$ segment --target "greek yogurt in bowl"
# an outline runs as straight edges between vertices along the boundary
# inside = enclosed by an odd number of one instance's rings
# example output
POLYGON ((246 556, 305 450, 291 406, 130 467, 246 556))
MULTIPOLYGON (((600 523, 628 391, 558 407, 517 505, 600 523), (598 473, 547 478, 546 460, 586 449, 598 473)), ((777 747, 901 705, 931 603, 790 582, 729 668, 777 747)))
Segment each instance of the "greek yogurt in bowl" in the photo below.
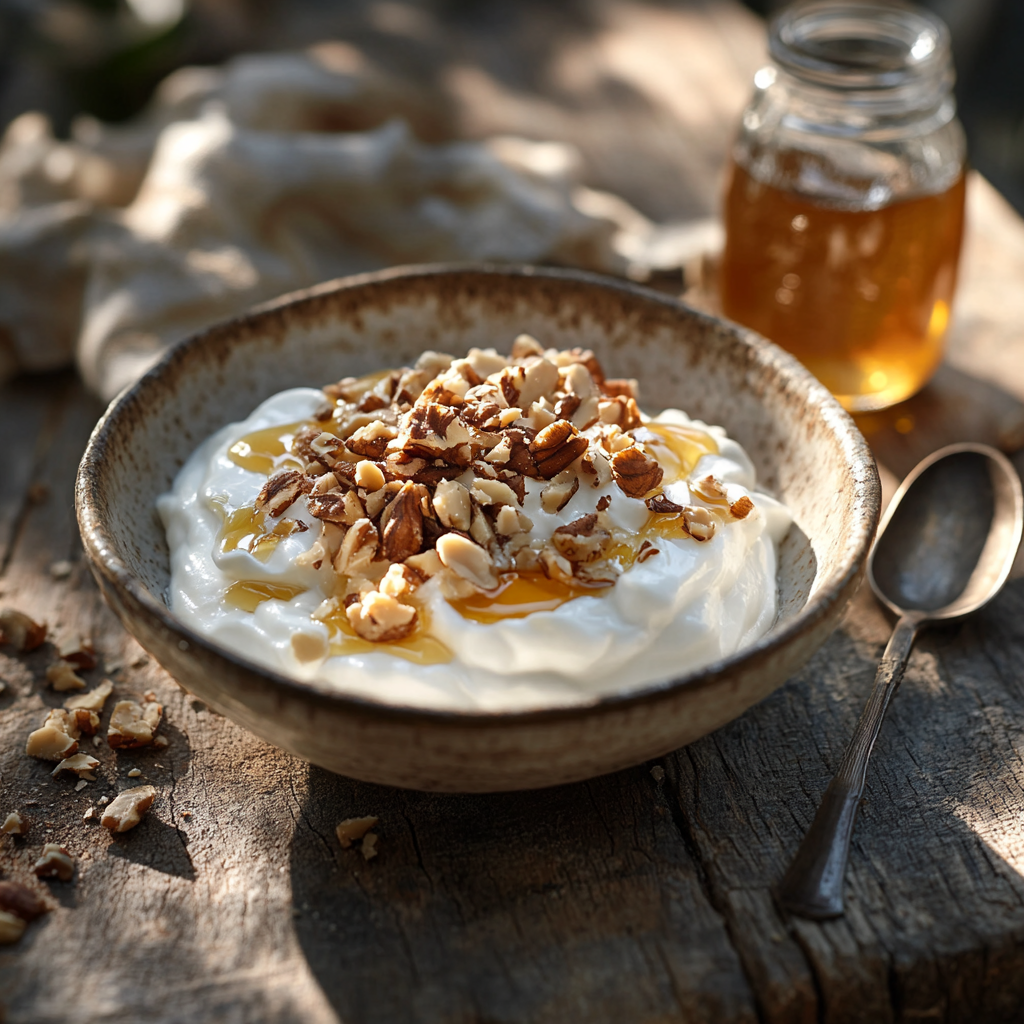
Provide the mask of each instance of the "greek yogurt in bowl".
POLYGON ((267 399, 244 420, 221 428, 194 452, 158 503, 171 554, 170 609, 194 630, 254 662, 332 692, 405 706, 448 710, 508 712, 585 703, 711 664, 752 644, 767 633, 777 618, 776 552, 792 521, 788 508, 758 488, 751 459, 724 431, 671 408, 651 417, 639 410, 635 380, 609 380, 591 351, 546 349, 524 334, 506 356, 476 347, 459 359, 428 351, 412 366, 341 381, 324 389, 292 388, 267 399))

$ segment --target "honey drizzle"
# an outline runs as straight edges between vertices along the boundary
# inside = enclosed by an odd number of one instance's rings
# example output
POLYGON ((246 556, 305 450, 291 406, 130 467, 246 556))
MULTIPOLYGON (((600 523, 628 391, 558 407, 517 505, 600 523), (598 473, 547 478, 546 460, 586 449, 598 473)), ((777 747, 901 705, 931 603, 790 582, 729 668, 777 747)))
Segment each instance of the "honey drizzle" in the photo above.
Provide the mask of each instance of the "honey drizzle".
MULTIPOLYGON (((245 550, 264 563, 269 560, 281 538, 297 532, 300 528, 296 519, 282 519, 269 528, 266 514, 250 506, 244 506, 230 513, 225 514, 224 524, 219 535, 220 550, 222 554, 237 549, 245 550)), ((215 503, 215 507, 221 507, 215 503)))
POLYGON ((447 663, 452 660, 452 653, 448 647, 429 633, 429 623, 423 608, 418 609, 419 620, 415 632, 405 639, 392 643, 383 643, 366 640, 356 634, 348 619, 344 608, 340 607, 317 620, 323 622, 330 632, 329 649, 330 656, 340 656, 379 653, 391 654, 417 665, 429 665, 447 663))
POLYGON ((306 588, 293 585, 250 580, 240 580, 230 585, 224 595, 225 603, 242 611, 252 613, 261 603, 272 599, 288 601, 304 592, 306 588))

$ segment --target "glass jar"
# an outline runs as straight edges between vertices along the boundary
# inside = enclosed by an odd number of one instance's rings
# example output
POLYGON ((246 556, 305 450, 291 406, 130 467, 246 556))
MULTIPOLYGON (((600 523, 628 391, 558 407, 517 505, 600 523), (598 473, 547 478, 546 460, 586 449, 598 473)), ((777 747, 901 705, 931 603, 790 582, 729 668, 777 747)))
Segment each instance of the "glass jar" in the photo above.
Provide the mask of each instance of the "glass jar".
POLYGON ((733 152, 725 203, 726 243, 720 275, 724 314, 760 332, 798 357, 851 411, 881 409, 908 397, 925 384, 941 362, 963 231, 965 187, 965 141, 951 90, 954 78, 947 28, 937 18, 920 9, 869 3, 810 2, 786 9, 770 24, 770 64, 756 73, 754 95, 745 112, 733 152))

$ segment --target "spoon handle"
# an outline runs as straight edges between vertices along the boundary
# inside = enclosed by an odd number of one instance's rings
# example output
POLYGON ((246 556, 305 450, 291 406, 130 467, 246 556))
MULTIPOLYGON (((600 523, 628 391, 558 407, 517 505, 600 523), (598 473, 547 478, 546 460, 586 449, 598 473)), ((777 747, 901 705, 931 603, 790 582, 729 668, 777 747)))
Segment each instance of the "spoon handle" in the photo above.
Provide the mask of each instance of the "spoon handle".
POLYGON ((868 762, 887 708, 902 679, 918 626, 916 618, 904 615, 897 622, 879 665, 872 691, 844 755, 840 768, 825 792, 814 819, 780 885, 777 894, 782 907, 795 915, 813 919, 828 919, 843 914, 843 887, 852 831, 864 786, 868 762))

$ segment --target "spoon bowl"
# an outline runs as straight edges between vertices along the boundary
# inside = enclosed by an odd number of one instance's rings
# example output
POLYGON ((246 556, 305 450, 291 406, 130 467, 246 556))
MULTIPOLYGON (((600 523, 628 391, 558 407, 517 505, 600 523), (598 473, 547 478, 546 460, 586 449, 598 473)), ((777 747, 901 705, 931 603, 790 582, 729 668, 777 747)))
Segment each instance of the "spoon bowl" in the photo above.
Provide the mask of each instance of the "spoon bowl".
POLYGON ((974 612, 998 592, 1008 577, 1021 536, 1021 483, 1012 465, 1000 452, 979 444, 956 444, 940 450, 921 462, 903 482, 883 517, 868 562, 868 579, 877 598, 897 616, 917 614, 922 622, 954 619, 974 612))
POLYGON ((864 787, 867 765, 885 713, 901 681, 917 631, 929 623, 962 617, 980 608, 997 594, 1009 575, 1024 529, 1024 502, 1020 479, 1010 462, 999 452, 985 445, 959 444, 943 448, 920 463, 898 489, 882 519, 868 562, 868 579, 877 598, 899 618, 879 665, 872 691, 837 773, 827 789, 813 821, 779 887, 778 898, 783 908, 803 918, 826 919, 843 914, 843 885, 853 827, 864 787))

